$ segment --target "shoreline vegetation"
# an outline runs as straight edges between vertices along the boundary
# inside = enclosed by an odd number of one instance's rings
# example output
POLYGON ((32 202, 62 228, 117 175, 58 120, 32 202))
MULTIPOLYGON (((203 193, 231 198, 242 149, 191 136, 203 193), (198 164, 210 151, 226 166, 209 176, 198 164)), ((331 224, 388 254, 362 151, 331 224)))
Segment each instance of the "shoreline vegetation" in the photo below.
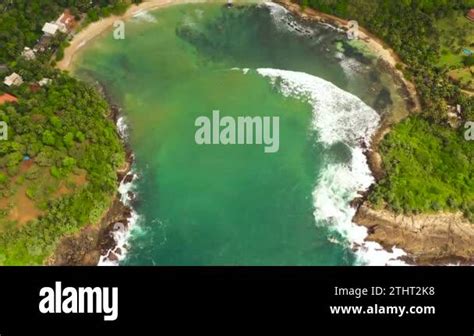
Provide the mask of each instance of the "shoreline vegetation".
MULTIPOLYGON (((110 204, 97 223, 91 223, 73 234, 65 236, 61 239, 54 253, 47 259, 46 264, 50 265, 89 266, 97 266, 102 256, 113 263, 118 261, 123 254, 122 247, 118 246, 116 239, 116 233, 120 230, 129 230, 131 225, 130 220, 132 216, 132 208, 121 200, 122 196, 117 189, 110 204), (120 223, 119 227, 116 223, 120 223)), ((110 107, 110 112, 108 118, 116 125, 117 133, 120 137, 125 151, 125 157, 124 164, 116 170, 117 176, 117 188, 122 184, 132 183, 135 177, 132 171, 134 156, 125 136, 119 128, 119 120, 121 116, 120 108, 114 104, 104 87, 99 84, 96 88, 106 100, 110 107)), ((133 200, 134 195, 127 195, 133 200)))
MULTIPOLYGON (((409 127, 414 124, 417 129, 426 129, 427 121, 419 120, 419 116, 426 107, 420 100, 414 83, 407 79, 407 73, 400 70, 407 68, 398 55, 383 42, 363 28, 359 27, 359 37, 369 48, 373 52, 387 64, 389 73, 393 75, 395 80, 401 80, 410 101, 407 105, 410 115, 404 122, 397 124, 401 121, 389 122, 386 118, 382 121, 378 130, 373 137, 370 150, 366 151, 368 163, 377 182, 362 198, 354 200, 352 204, 357 210, 353 220, 359 225, 365 226, 368 230, 367 240, 377 242, 390 252, 394 246, 403 249, 408 255, 402 258, 406 263, 417 264, 472 264, 474 260, 474 224, 460 211, 444 210, 441 206, 437 209, 422 212, 391 209, 379 204, 383 201, 375 196, 380 186, 391 172, 387 172, 387 167, 391 144, 387 144, 387 135, 394 136, 390 133, 393 127, 397 129, 396 136, 404 126, 409 127)), ((287 0, 277 0, 276 2, 282 5, 295 14, 302 18, 330 24, 347 31, 347 21, 338 17, 320 12, 308 7, 308 1, 302 3, 307 5, 302 6, 287 0)), ((454 136, 447 135, 440 140, 449 143, 457 134, 453 130, 454 136)), ((437 121, 432 119, 433 129, 439 128, 439 134, 443 135, 443 126, 436 126, 437 121)), ((407 158, 417 156, 412 152, 407 158)), ((400 143, 402 148, 408 144, 400 143)), ((469 116, 469 110, 465 113, 469 116)), ((449 166, 453 164, 445 162, 449 166)), ((442 160, 439 164, 444 165, 442 160)), ((413 151, 419 148, 414 147, 413 151)))
POLYGON ((16 97, 12 103, 0 104, 0 120, 8 124, 8 138, 0 144, 0 265, 75 264, 97 265, 100 250, 108 247, 95 244, 108 239, 102 237, 102 227, 96 224, 113 218, 113 209, 122 209, 115 215, 119 221, 124 218, 128 208, 117 206, 117 179, 121 180, 130 169, 132 157, 120 137, 117 127, 118 108, 112 105, 105 92, 74 78, 54 67, 67 45, 66 37, 77 25, 78 21, 89 22, 124 11, 132 1, 106 0, 98 4, 84 3, 65 9, 62 0, 55 0, 45 3, 35 0, 19 0, 0 5, 0 32, 9 32, 0 35, 0 44, 5 47, 0 50, 0 74, 15 73, 21 80, 13 85, 3 85, 0 91, 16 97), (71 25, 54 35, 41 34, 45 22, 57 22, 67 16, 71 25), (94 252, 79 259, 81 251, 94 252), (63 245, 69 248, 63 254, 58 253, 63 245), (69 240, 69 244, 62 243, 69 240))

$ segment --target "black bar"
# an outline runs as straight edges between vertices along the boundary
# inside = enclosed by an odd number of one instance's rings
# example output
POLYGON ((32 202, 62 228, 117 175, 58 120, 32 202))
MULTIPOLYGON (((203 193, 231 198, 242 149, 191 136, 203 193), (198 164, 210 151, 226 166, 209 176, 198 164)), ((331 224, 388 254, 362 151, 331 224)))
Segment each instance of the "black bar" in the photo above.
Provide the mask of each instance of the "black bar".
POLYGON ((444 328, 449 327, 450 335, 472 335, 474 330, 473 307, 474 302, 473 287, 474 269, 470 267, 326 267, 288 268, 196 267, 191 268, 161 267, 4 267, 0 269, 0 332, 1 336, 36 334, 86 335, 121 334, 125 332, 130 335, 159 334, 170 328, 176 332, 185 327, 200 329, 216 329, 222 323, 228 326, 221 331, 226 334, 235 329, 250 330, 245 326, 258 325, 271 328, 280 325, 306 327, 313 331, 310 335, 331 335, 322 331, 324 325, 334 332, 345 331, 351 334, 382 335, 395 331, 411 335, 414 330, 422 330, 424 335, 436 335, 444 328), (38 307, 40 300, 39 292, 42 287, 54 287, 57 280, 65 287, 118 287, 118 318, 114 321, 104 321, 102 314, 42 314, 38 307), (345 305, 375 305, 379 307, 395 305, 408 306, 435 307, 435 313, 398 316, 391 314, 362 314, 336 315, 330 313, 330 306, 345 305), (424 293, 402 295, 360 296, 334 296, 335 288, 370 288, 376 286, 394 291, 389 287, 412 288, 420 293, 422 288, 434 288, 432 293, 424 293), (382 329, 375 327, 382 322, 382 329))

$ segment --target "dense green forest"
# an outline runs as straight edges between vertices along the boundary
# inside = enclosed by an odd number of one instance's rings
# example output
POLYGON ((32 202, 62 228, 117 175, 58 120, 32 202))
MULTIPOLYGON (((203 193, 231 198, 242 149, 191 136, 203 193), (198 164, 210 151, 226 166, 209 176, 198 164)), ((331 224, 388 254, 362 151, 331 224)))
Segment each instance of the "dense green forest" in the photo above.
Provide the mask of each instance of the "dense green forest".
POLYGON ((108 104, 96 89, 69 76, 54 68, 54 51, 67 43, 65 34, 57 35, 52 42, 52 52, 38 53, 36 59, 28 61, 20 56, 25 45, 32 48, 42 35, 41 29, 45 22, 56 19, 68 7, 83 26, 102 17, 123 12, 132 1, 118 0, 10 0, 0 2, 0 64, 7 68, 3 75, 15 71, 23 77, 24 84, 17 87, 0 86, 0 94, 7 92, 17 97, 19 102, 0 105, 0 120, 8 123, 8 140, 0 142, 0 263, 9 265, 40 264, 53 252, 60 238, 66 234, 75 232, 84 225, 97 222, 108 208, 116 190, 116 169, 124 164, 124 150, 112 121, 108 117, 110 110, 108 104), (25 223, 12 219, 12 212, 18 204, 14 203, 31 204, 29 211, 36 215, 25 223), (35 84, 43 78, 52 79, 49 84, 41 87, 35 84))
POLYGON ((411 117, 396 125, 380 145, 380 149, 387 174, 385 178, 381 180, 370 195, 370 199, 375 205, 381 207, 385 200, 392 210, 398 213, 415 213, 461 209, 474 223, 474 186, 473 169, 474 147, 472 143, 464 140, 460 141, 457 133, 446 127, 430 123, 425 119, 418 117, 411 117))
MULTIPOLYGON (((377 206, 387 206, 395 212, 415 213, 426 211, 451 210, 461 210, 474 222, 474 143, 464 138, 464 122, 474 120, 474 97, 464 94, 459 87, 448 78, 449 66, 439 61, 443 56, 441 39, 450 40, 451 36, 443 36, 438 23, 443 19, 448 20, 454 17, 461 20, 468 9, 474 7, 474 0, 300 0, 300 4, 344 18, 356 20, 364 27, 387 42, 400 56, 404 64, 400 66, 406 77, 415 83, 422 102, 422 112, 395 126, 382 142, 380 146, 386 177, 379 182, 369 199, 377 206), (456 107, 459 103, 463 117, 457 129, 447 125, 449 106, 456 107)), ((471 59, 466 56, 464 62, 470 63, 471 59)), ((461 39, 468 40, 472 35, 461 39)))
POLYGON ((101 17, 105 17, 114 14, 119 14, 125 11, 130 2, 138 3, 142 0, 133 0, 128 1, 124 0, 7 0, 0 2, 0 64, 16 59, 19 55, 25 46, 32 47, 42 34, 41 29, 46 21, 47 22, 56 20, 65 8, 69 8, 78 20, 83 15, 85 15, 84 25, 97 20, 101 17))
POLYGON ((355 19, 364 27, 384 40, 399 54, 406 66, 404 70, 406 77, 414 81, 416 85, 424 107, 423 116, 437 122, 441 122, 447 120, 447 105, 460 103, 466 120, 474 120, 474 98, 469 98, 461 93, 459 87, 450 82, 445 74, 449 69, 445 66, 439 66, 439 60, 441 56, 440 44, 440 34, 435 23, 437 19, 446 17, 458 10, 467 11, 468 8, 474 7, 474 0, 404 0, 400 1, 386 0, 300 0, 301 4, 348 19, 355 19))
POLYGON ((4 231, 0 238, 0 249, 9 264, 39 263, 53 251, 58 239, 66 233, 73 232, 84 225, 98 220, 107 208, 116 188, 116 169, 123 164, 123 151, 113 123, 106 118, 109 111, 107 103, 94 89, 63 74, 56 74, 51 85, 34 93, 24 92, 18 104, 0 106, 0 118, 10 125, 9 140, 0 142, 0 167, 8 176, 0 186, 2 196, 9 196, 10 192, 15 191, 15 185, 28 184, 27 193, 35 202, 39 209, 44 210, 44 215, 19 230, 13 224, 11 229, 4 231), (87 183, 71 195, 54 199, 54 187, 49 193, 44 182, 50 175, 55 179, 64 179, 79 169, 87 171, 87 183), (35 163, 22 180, 12 178, 19 175, 19 168, 25 154, 31 157, 35 163))

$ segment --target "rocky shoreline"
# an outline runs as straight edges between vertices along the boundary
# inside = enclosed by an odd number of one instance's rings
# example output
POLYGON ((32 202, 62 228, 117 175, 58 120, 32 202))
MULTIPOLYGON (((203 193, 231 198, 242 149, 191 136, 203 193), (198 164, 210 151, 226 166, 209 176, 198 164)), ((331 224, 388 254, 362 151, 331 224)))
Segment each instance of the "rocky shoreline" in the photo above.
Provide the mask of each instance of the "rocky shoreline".
MULTIPOLYGON (((120 108, 112 103, 112 99, 107 93, 103 86, 98 86, 99 90, 108 101, 111 108, 109 117, 117 127, 117 133, 121 138, 124 145, 126 157, 124 166, 117 171, 117 191, 112 200, 110 207, 104 215, 99 223, 90 224, 83 228, 77 233, 62 238, 55 252, 47 261, 47 265, 70 266, 96 266, 103 256, 107 261, 116 262, 122 257, 123 252, 121 247, 117 245, 116 235, 117 231, 127 231, 130 225, 130 221, 132 214, 132 208, 124 203, 121 199, 121 195, 118 191, 118 187, 123 183, 132 183, 135 176, 131 171, 132 166, 134 159, 134 155, 127 142, 118 129, 118 123, 120 116, 120 108)), ((129 198, 134 199, 135 195, 131 194, 129 198)))
POLYGON ((420 265, 451 264, 474 264, 474 226, 465 218, 461 212, 412 215, 398 215, 386 210, 374 210, 364 203, 359 208, 354 218, 354 222, 367 227, 369 235, 367 239, 378 243, 388 250, 395 246, 403 249, 408 255, 402 258, 408 263, 420 265))
MULTIPOLYGON (((451 213, 445 212, 427 214, 409 215, 397 214, 386 209, 377 210, 371 207, 368 197, 374 186, 373 184, 361 197, 354 200, 351 205, 357 210, 352 221, 369 229, 366 241, 373 241, 378 243, 390 252, 394 246, 403 250, 408 254, 403 259, 407 264, 422 265, 474 264, 474 225, 460 212, 451 213)), ((365 151, 368 164, 376 181, 382 179, 386 174, 383 168, 382 159, 378 150, 380 142, 389 131, 391 125, 386 119, 381 121, 381 125, 372 139, 371 148, 365 151)))

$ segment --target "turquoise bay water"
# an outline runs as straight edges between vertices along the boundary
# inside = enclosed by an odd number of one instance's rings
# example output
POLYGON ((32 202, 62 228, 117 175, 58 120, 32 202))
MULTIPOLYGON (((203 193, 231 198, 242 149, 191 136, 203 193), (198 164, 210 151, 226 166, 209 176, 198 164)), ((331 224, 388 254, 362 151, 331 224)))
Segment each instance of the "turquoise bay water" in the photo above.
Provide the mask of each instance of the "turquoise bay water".
POLYGON ((350 109, 357 99, 342 91, 352 92, 370 105, 388 109, 387 90, 370 64, 354 60, 338 53, 336 41, 344 37, 331 29, 315 25, 308 27, 313 33, 308 37, 289 26, 287 21, 295 19, 278 8, 263 6, 246 6, 229 9, 213 4, 176 6, 156 11, 127 22, 125 40, 114 40, 111 33, 93 42, 82 54, 78 62, 76 72, 82 78, 99 81, 122 107, 130 129, 129 140, 136 156, 135 169, 140 177, 135 188, 139 198, 134 206, 140 218, 132 233, 124 265, 352 265, 356 258, 347 242, 347 233, 334 229, 338 223, 349 218, 348 204, 354 195, 338 182, 323 178, 338 170, 327 167, 346 169, 333 178, 341 181, 354 161, 356 142, 346 137, 332 141, 322 138, 333 113, 348 112, 340 114, 341 129, 351 115, 363 121, 365 117, 350 109), (213 110, 219 110, 222 116, 280 116, 280 150, 273 154, 265 154, 262 145, 196 145, 194 120, 199 116, 211 116, 213 110), (312 77, 296 76, 298 81, 308 79, 316 99, 311 101, 306 91, 299 95, 285 92, 295 84, 292 80, 264 77, 259 68, 283 69, 308 74, 312 77), (326 104, 315 128, 314 109, 315 101, 326 104), (338 110, 332 111, 331 99, 339 89, 338 110), (331 82, 341 89, 323 85, 318 78, 331 82))

